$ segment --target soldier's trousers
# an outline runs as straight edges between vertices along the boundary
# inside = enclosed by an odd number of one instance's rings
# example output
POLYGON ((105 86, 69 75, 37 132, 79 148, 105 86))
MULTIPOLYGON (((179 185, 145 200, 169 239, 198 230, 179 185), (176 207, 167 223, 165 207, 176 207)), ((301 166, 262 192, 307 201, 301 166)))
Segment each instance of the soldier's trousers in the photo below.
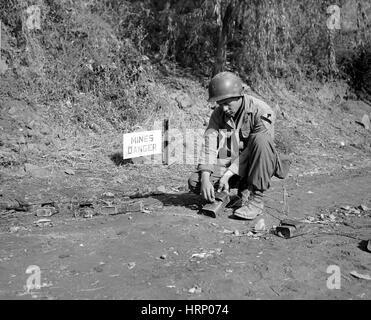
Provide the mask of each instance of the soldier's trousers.
MULTIPOLYGON (((234 175, 231 177, 229 182, 230 188, 237 188, 241 191, 248 189, 251 190, 255 190, 263 192, 270 188, 271 178, 275 176, 281 179, 285 178, 288 172, 290 162, 286 156, 282 162, 274 146, 273 139, 271 136, 265 133, 258 133, 256 134, 251 134, 247 141, 246 146, 240 153, 239 160, 239 175, 234 175)), ((201 185, 201 172, 196 172, 192 173, 188 181, 189 189, 193 192, 199 194, 201 185)), ((215 165, 213 171, 210 176, 210 181, 217 190, 219 180, 227 169, 227 166, 222 168, 215 165)))

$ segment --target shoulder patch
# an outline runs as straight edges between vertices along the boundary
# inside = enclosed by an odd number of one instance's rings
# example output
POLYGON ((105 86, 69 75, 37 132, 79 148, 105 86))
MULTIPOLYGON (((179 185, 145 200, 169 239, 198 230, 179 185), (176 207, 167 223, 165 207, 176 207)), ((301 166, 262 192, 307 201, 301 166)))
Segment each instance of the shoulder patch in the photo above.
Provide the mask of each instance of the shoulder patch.
POLYGON ((272 114, 270 113, 266 113, 262 115, 261 114, 261 119, 271 124, 272 122, 272 114))

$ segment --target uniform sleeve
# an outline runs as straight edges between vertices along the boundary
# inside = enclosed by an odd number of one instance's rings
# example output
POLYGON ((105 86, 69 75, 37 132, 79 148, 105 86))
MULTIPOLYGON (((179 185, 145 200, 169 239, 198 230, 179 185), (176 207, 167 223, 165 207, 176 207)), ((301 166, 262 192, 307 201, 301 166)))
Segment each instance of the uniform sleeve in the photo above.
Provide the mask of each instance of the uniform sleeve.
POLYGON ((260 101, 256 103, 257 107, 255 119, 255 128, 253 129, 253 133, 266 132, 273 138, 274 138, 274 130, 275 114, 271 107, 269 106, 265 103, 261 101, 260 101))
POLYGON ((197 170, 200 171, 205 171, 214 172, 214 166, 217 162, 218 144, 217 142, 219 133, 221 117, 220 108, 215 109, 210 118, 209 123, 204 135, 204 141, 201 149, 201 153, 197 170))

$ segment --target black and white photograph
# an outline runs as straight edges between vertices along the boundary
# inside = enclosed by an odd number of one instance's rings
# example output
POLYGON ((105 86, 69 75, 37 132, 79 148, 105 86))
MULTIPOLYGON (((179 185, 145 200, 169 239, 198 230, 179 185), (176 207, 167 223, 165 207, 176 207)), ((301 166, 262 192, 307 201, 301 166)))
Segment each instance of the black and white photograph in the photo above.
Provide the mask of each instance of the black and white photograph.
POLYGON ((187 319, 195 316, 236 319, 238 313, 257 308, 245 300, 371 300, 371 0, 0 0, 0 300, 120 300, 135 303, 120 311, 130 319, 141 317, 187 319))

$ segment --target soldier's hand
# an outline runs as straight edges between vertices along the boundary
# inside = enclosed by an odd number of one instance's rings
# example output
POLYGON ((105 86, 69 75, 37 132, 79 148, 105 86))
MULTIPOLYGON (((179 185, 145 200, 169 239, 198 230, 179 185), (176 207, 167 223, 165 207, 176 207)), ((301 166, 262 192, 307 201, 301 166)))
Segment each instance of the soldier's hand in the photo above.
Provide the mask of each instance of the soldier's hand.
POLYGON ((219 186, 217 192, 225 191, 229 192, 229 177, 228 179, 223 176, 220 180, 219 182, 219 186))
POLYGON ((215 200, 215 194, 214 187, 210 181, 208 180, 206 180, 201 182, 201 194, 204 199, 210 202, 214 202, 215 200))
POLYGON ((229 180, 233 174, 231 171, 227 170, 224 175, 223 175, 219 181, 218 193, 219 192, 224 191, 229 192, 229 180))

